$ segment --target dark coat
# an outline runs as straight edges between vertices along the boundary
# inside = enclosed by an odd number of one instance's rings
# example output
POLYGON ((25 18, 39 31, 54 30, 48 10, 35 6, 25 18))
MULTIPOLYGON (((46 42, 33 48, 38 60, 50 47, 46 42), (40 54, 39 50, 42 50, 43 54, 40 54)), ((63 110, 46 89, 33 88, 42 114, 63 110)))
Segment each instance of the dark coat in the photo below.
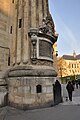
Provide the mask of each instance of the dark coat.
POLYGON ((72 84, 70 83, 68 83, 66 87, 67 91, 70 92, 74 91, 74 88, 72 84))
POLYGON ((53 84, 54 90, 53 88, 54 92, 54 103, 57 104, 61 102, 62 101, 61 90, 61 85, 59 81, 57 79, 54 85, 53 84))

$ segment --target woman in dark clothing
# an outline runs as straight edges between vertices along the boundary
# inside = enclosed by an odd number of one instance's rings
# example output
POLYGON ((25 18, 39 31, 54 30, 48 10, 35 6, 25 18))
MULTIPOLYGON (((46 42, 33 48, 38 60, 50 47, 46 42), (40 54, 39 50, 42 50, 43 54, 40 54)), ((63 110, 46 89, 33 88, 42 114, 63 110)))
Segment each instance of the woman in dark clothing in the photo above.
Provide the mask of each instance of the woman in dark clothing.
POLYGON ((70 81, 69 81, 66 87, 66 88, 68 92, 68 96, 70 101, 72 101, 72 93, 74 90, 74 88, 70 81))
POLYGON ((54 85, 54 100, 55 104, 57 104, 61 102, 62 102, 61 87, 61 85, 59 81, 57 79, 54 85))

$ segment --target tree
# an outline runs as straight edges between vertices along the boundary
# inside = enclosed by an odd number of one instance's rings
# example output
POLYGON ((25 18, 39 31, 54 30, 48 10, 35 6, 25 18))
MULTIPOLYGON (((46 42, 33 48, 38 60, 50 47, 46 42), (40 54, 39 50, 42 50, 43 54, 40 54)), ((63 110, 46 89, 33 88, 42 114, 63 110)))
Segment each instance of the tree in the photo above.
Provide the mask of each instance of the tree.
POLYGON ((67 71, 66 66, 67 68, 66 61, 61 57, 59 58, 58 59, 58 75, 59 77, 63 77, 67 76, 67 71))

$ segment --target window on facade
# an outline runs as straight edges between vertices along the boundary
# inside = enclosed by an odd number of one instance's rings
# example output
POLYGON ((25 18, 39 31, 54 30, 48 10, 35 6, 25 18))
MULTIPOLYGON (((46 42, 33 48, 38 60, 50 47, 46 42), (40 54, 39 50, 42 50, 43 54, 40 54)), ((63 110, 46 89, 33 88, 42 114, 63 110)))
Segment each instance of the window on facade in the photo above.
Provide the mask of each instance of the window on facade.
POLYGON ((10 57, 8 57, 8 66, 10 66, 10 57))
POLYGON ((42 91, 42 86, 41 85, 37 85, 36 87, 36 91, 37 93, 41 93, 42 91))
POLYGON ((14 0, 12 0, 12 3, 14 3, 14 0))
POLYGON ((72 69, 74 67, 73 63, 72 65, 72 69))
POLYGON ((69 64, 69 69, 70 67, 70 62, 69 64))
POLYGON ((73 69, 72 71, 73 75, 75 72, 73 69))
POLYGON ((22 19, 19 19, 19 28, 21 28, 22 24, 22 19))
POLYGON ((77 68, 79 68, 79 65, 77 63, 77 68))
POLYGON ((10 28, 10 34, 12 34, 12 25, 10 28))
POLYGON ((75 69, 76 68, 76 64, 74 64, 75 69))

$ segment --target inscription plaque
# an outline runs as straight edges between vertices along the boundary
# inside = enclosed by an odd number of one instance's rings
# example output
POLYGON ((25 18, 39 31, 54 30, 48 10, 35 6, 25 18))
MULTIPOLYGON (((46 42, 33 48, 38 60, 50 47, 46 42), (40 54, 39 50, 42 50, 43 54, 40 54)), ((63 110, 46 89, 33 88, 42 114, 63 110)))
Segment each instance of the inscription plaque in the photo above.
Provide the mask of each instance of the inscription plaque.
POLYGON ((38 44, 38 58, 40 59, 44 59, 53 60, 52 57, 53 59, 52 50, 52 43, 47 40, 43 39, 39 39, 38 44))

